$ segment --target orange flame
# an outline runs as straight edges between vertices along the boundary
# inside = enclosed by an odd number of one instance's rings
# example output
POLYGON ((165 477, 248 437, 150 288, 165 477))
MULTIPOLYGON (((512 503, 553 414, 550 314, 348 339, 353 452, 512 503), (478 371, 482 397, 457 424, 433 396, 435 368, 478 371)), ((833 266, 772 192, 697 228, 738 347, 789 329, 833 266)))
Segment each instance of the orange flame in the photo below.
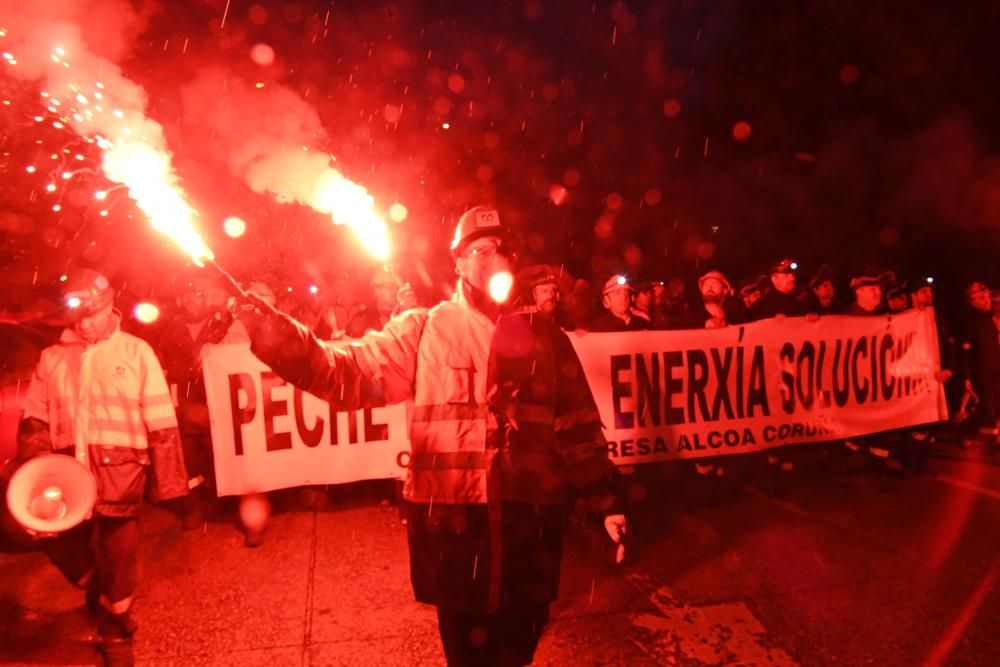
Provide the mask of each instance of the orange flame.
POLYGON ((316 210, 331 214, 334 224, 349 226, 370 254, 383 263, 388 260, 391 250, 387 223, 375 210, 374 199, 364 187, 348 179, 334 169, 328 168, 319 177, 310 205, 316 210))

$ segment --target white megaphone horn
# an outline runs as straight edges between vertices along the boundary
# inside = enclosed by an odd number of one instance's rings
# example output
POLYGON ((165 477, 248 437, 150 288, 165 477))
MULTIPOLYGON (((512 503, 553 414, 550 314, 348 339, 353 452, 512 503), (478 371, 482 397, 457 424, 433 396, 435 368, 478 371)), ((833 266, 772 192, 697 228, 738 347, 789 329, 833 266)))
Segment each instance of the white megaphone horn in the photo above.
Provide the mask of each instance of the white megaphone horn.
POLYGON ((87 468, 72 457, 59 454, 45 454, 31 459, 15 471, 7 488, 6 499, 11 516, 27 531, 44 535, 61 533, 74 527, 90 517, 97 498, 97 487, 95 478, 87 468))

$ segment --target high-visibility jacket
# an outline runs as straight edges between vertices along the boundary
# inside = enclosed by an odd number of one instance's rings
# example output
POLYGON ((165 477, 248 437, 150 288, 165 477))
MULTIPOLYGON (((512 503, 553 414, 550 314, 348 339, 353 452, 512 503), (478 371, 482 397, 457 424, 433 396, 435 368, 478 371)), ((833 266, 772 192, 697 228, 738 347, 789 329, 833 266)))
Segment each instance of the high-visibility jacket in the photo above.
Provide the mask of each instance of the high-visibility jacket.
POLYGON ((372 332, 349 344, 325 345, 289 318, 273 312, 251 341, 254 353, 287 380, 347 411, 367 405, 413 399, 410 433, 411 454, 403 494, 410 502, 440 504, 484 504, 491 502, 557 504, 566 500, 568 484, 582 488, 613 473, 596 406, 578 359, 566 335, 545 318, 523 313, 507 314, 496 323, 465 301, 460 287, 457 297, 430 310, 414 308, 391 320, 380 332, 372 332))
MULTIPOLYGON (((164 374, 151 347, 141 339, 121 331, 119 317, 110 336, 95 342, 84 341, 71 328, 65 329, 58 343, 43 350, 25 399, 23 419, 47 423, 48 433, 44 449, 68 450, 94 473, 98 483, 98 512, 116 515, 135 513, 142 498, 146 468, 152 463, 160 463, 154 493, 160 500, 186 493, 186 476, 176 434, 177 421, 164 374), (149 455, 160 444, 164 444, 164 451, 149 455)), ((20 459, 39 453, 39 448, 23 448, 20 459)))

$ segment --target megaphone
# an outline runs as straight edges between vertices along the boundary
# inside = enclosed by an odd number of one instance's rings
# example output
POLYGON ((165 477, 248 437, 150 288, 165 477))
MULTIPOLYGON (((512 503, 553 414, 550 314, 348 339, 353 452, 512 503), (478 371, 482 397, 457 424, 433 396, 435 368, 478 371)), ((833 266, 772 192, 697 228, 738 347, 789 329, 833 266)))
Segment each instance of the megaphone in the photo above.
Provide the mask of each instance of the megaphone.
POLYGON ((57 534, 72 528, 89 518, 97 499, 97 481, 85 466, 72 457, 60 454, 47 454, 30 459, 13 473, 7 488, 6 501, 11 515, 19 525, 30 532, 42 534, 57 534))

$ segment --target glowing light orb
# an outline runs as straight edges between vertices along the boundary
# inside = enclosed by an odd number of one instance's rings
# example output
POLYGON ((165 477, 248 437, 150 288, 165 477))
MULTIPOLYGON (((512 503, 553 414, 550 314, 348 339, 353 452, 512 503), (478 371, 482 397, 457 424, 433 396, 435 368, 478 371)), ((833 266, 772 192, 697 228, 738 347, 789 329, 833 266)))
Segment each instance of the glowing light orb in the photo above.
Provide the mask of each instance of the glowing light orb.
POLYGON ((82 302, 80 298, 76 296, 71 296, 66 300, 66 304, 70 309, 74 309, 79 308, 82 302))
POLYGON ((395 222, 400 223, 407 219, 408 213, 406 206, 396 203, 391 206, 389 210, 389 217, 395 222))
POLYGON ((133 317, 142 324, 150 324, 156 321, 160 315, 160 310, 155 304, 148 302, 140 302, 133 308, 133 317))
POLYGON ((668 99, 663 106, 663 112, 665 116, 670 119, 676 118, 679 114, 681 110, 681 105, 679 101, 675 99, 668 99))
POLYGON ((104 201, 107 197, 107 192, 105 191, 97 191, 94 196, 96 200, 100 201, 104 201))
POLYGON ((310 293, 314 295, 318 293, 319 289, 317 285, 310 285, 309 290, 310 293))
POLYGON ((223 228, 225 233, 232 238, 240 238, 245 234, 247 227, 245 221, 238 217, 232 216, 226 218, 223 222, 223 228))
POLYGON ((566 188, 560 185, 552 185, 549 190, 549 197, 554 205, 559 206, 567 202, 569 193, 566 188))
POLYGON ((502 271, 493 275, 490 279, 488 285, 488 293, 493 300, 498 303, 503 303, 507 301, 510 295, 513 284, 513 275, 508 271, 502 271))
POLYGON ((441 124, 442 129, 446 129, 446 130, 450 128, 450 124, 446 122, 441 124))
POLYGON ((751 128, 750 124, 744 121, 740 121, 735 123, 732 129, 732 134, 735 139, 740 142, 745 141, 751 136, 751 128))
POLYGON ((272 47, 266 44, 258 43, 251 48, 250 55, 251 59, 257 64, 263 66, 268 66, 274 63, 275 57, 275 53, 272 47))

